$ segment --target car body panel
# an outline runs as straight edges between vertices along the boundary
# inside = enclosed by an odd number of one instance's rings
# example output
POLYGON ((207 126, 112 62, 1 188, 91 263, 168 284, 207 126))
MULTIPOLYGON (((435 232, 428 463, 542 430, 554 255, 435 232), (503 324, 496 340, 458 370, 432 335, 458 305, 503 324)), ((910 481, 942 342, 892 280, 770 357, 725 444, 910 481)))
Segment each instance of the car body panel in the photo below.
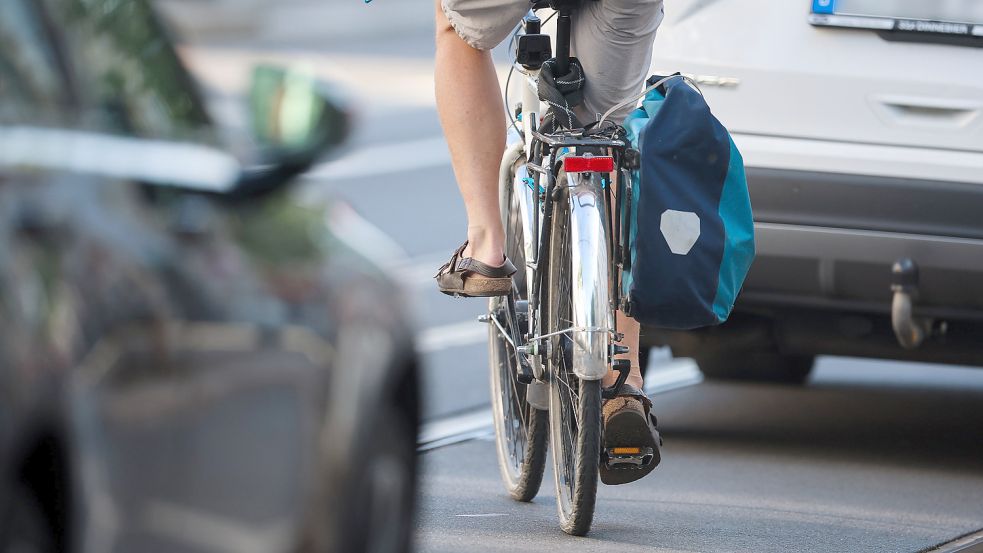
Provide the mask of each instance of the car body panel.
MULTIPOLYGON (((976 185, 957 182, 798 170, 752 168, 747 170, 752 187, 755 217, 760 222, 891 232, 913 235, 979 239, 983 238, 983 221, 980 217, 980 190, 976 185)), ((953 259, 950 263, 960 263, 975 269, 975 262, 967 259, 953 259)))
POLYGON ((835 173, 967 183, 975 185, 983 191, 983 154, 974 152, 926 148, 921 148, 785 137, 757 134, 734 133, 733 137, 743 156, 747 167, 835 173))
POLYGON ((983 313, 983 173, 983 72, 974 69, 980 65, 980 40, 948 41, 930 37, 810 25, 810 0, 679 0, 669 7, 654 50, 652 73, 669 74, 678 71, 695 78, 715 115, 729 129, 744 158, 755 219, 757 255, 735 308, 736 324, 691 334, 654 330, 650 333, 655 344, 690 346, 695 338, 708 340, 701 348, 755 347, 782 355, 860 355, 965 364, 983 364, 977 337, 983 313), (891 332, 892 264, 907 257, 919 267, 913 313, 931 337, 918 350, 904 350, 891 332))
POLYGON ((776 303, 797 299, 807 304, 810 297, 815 305, 823 305, 825 299, 844 305, 854 302, 856 310, 870 310, 886 313, 890 310, 891 289, 887 285, 886 268, 901 258, 918 259, 920 264, 919 303, 923 314, 947 318, 979 319, 983 308, 983 283, 977 277, 983 270, 983 240, 836 228, 768 223, 757 223, 758 260, 753 278, 744 289, 748 299, 776 303))
MULTIPOLYGON (((904 146, 983 153, 983 73, 973 69, 979 65, 980 49, 971 47, 887 41, 871 31, 813 27, 808 22, 811 4, 808 0, 681 0, 668 11, 656 45, 653 66, 658 69, 737 79, 737 86, 703 87, 714 112, 731 131, 736 133, 877 145, 904 146)), ((843 171, 834 165, 830 170, 843 171)))

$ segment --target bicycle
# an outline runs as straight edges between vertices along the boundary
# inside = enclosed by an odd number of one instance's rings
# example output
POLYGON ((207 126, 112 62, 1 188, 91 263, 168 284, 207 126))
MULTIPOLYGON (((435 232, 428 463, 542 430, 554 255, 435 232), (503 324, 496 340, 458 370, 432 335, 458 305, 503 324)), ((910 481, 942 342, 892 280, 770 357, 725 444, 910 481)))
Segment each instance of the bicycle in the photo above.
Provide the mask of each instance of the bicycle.
POLYGON ((620 126, 597 124, 590 128, 563 128, 555 110, 549 130, 541 127, 538 81, 544 63, 554 64, 557 76, 566 74, 570 66, 571 17, 580 0, 539 0, 524 20, 514 69, 524 76, 522 103, 513 122, 514 140, 505 153, 500 170, 500 203, 506 230, 506 255, 518 266, 511 295, 489 300, 489 313, 481 319, 489 323, 492 400, 498 458, 503 479, 512 498, 530 502, 541 486, 547 450, 551 449, 560 526, 568 534, 585 535, 592 525, 600 463, 642 464, 649 451, 602 451, 602 397, 614 397, 629 375, 629 362, 614 357, 628 352, 616 327, 615 311, 621 300, 618 272, 629 269, 627 210, 620 209, 614 198, 629 200, 632 192, 630 169, 637 165, 637 152, 631 148, 620 126), (557 55, 549 61, 549 37, 540 33, 541 23, 533 10, 549 6, 557 18, 557 55), (613 369, 620 373, 614 387, 602 389, 601 380, 613 369))

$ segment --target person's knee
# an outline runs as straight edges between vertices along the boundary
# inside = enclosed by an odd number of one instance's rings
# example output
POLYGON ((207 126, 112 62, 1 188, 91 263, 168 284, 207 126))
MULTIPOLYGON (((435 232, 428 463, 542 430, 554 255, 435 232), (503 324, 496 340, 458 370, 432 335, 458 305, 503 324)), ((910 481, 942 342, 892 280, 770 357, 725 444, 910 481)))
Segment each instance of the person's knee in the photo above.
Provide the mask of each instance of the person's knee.
POLYGON ((487 12, 491 9, 480 8, 486 0, 482 0, 476 3, 470 0, 436 0, 436 32, 438 47, 466 47, 479 52, 488 52, 501 42, 510 34, 521 14, 512 19, 516 6, 528 8, 528 0, 493 0, 502 4, 498 9, 502 15, 490 19, 487 12))
POLYGON ((435 36, 436 46, 438 50, 450 48, 458 48, 465 47, 472 48, 477 50, 476 46, 465 40, 451 22, 450 22, 442 4, 442 0, 436 0, 436 15, 435 36))
POLYGON ((435 33, 437 46, 439 47, 448 40, 459 39, 456 32, 450 23, 443 9, 442 0, 436 0, 435 5, 435 33))

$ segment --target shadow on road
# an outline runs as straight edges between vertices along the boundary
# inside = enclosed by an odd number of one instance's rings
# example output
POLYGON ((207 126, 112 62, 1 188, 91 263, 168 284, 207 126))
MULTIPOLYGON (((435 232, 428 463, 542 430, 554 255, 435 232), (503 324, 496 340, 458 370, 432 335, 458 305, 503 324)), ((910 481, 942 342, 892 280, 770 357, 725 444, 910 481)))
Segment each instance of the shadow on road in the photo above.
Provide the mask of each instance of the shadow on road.
POLYGON ((843 383, 817 384, 801 388, 778 386, 707 383, 700 387, 698 401, 682 402, 671 396, 660 403, 659 412, 665 437, 671 446, 698 441, 703 447, 734 448, 768 452, 775 455, 831 461, 863 462, 934 470, 965 471, 979 475, 983 470, 983 389, 942 389, 934 388, 853 386, 843 383))

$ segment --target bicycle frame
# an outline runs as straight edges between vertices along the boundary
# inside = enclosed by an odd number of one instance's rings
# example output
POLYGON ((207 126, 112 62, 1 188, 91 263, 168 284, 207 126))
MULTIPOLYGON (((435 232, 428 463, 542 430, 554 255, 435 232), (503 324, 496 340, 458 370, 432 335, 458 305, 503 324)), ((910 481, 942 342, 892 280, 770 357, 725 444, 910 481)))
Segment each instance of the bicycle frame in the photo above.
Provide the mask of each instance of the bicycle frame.
POLYGON ((515 70, 521 75, 522 110, 509 133, 509 143, 500 167, 500 206, 510 257, 525 257, 508 296, 490 300, 490 314, 483 319, 493 324, 490 345, 496 355, 492 378, 497 449, 506 486, 514 498, 528 500, 539 490, 548 446, 552 453, 558 512, 563 531, 582 536, 589 530, 593 517, 602 448, 602 399, 616 396, 630 373, 630 362, 614 357, 627 351, 617 330, 616 308, 620 305, 620 272, 627 265, 625 219, 614 201, 630 199, 631 178, 627 169, 638 156, 626 143, 624 130, 615 125, 593 124, 586 129, 561 129, 553 114, 548 114, 546 134, 541 129, 539 86, 540 68, 545 63, 559 75, 567 74, 572 12, 580 0, 539 0, 534 6, 549 4, 557 13, 557 54, 551 60, 539 18, 527 17, 524 24, 530 36, 518 38, 515 70), (605 387, 600 382, 614 369, 620 373, 613 386, 605 387), (586 160, 587 156, 600 154, 602 159, 586 160), (519 297, 520 286, 527 296, 519 297))
MULTIPOLYGON (((527 341, 521 336, 513 336, 517 349, 528 358, 536 380, 545 380, 541 355, 549 344, 548 335, 542 334, 541 304, 544 294, 543 286, 545 271, 540 269, 540 262, 548 253, 548 231, 552 222, 554 190, 559 186, 566 187, 572 238, 577 247, 571 249, 575 276, 572 326, 560 332, 568 333, 575 345, 573 366, 578 377, 585 380, 600 380, 609 373, 612 356, 612 338, 618 338, 613 311, 618 304, 617 261, 616 246, 620 232, 612 218, 610 193, 613 183, 606 183, 607 178, 594 173, 567 174, 564 182, 557 182, 553 169, 564 155, 584 146, 610 148, 619 152, 627 146, 623 141, 580 137, 573 133, 543 135, 537 129, 541 107, 536 84, 539 72, 515 67, 524 77, 522 89, 522 141, 514 132, 500 168, 500 199, 504 221, 508 214, 508 185, 512 186, 518 200, 523 232, 529 302, 527 341), (527 162, 516 169, 516 164, 524 158, 527 162)), ((619 171, 618 182, 621 188, 623 177, 619 171)))

